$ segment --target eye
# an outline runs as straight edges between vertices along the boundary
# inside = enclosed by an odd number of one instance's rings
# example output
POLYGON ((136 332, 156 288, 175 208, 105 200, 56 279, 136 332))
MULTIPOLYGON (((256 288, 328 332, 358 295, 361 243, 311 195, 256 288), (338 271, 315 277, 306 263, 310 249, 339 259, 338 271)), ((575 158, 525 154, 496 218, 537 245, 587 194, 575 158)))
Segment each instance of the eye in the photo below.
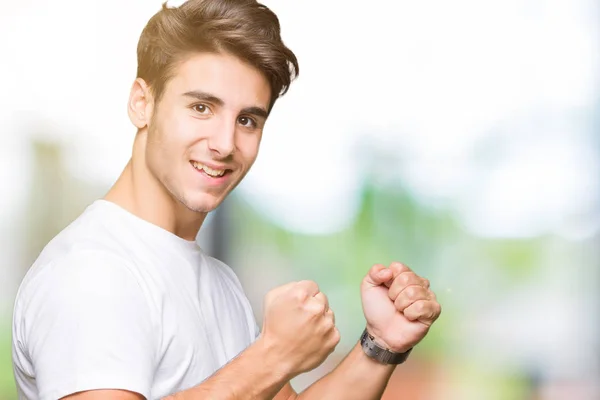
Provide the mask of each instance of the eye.
POLYGON ((192 106, 192 108, 193 110, 200 114, 210 114, 210 110, 208 106, 204 104, 196 104, 192 106))
POLYGON ((255 120, 249 117, 243 116, 238 118, 238 123, 244 127, 255 128, 257 127, 257 124, 255 120))

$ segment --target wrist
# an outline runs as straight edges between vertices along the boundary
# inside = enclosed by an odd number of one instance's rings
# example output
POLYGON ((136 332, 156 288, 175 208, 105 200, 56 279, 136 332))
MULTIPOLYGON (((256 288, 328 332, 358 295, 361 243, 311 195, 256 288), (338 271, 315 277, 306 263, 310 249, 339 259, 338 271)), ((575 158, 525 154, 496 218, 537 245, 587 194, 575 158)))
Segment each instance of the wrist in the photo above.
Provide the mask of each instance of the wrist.
POLYGON ((412 348, 411 348, 404 352, 396 352, 377 343, 374 338, 369 332, 366 327, 361 336, 360 343, 362 349, 367 356, 382 364, 387 364, 396 365, 404 363, 410 355, 412 348))
POLYGON ((367 324, 366 329, 369 334, 373 339, 374 342, 379 346, 385 349, 395 353, 404 353, 412 349, 414 346, 403 346, 399 347, 391 345, 382 338, 384 335, 378 330, 367 324))
POLYGON ((289 381, 297 375, 295 365, 292 359, 284 354, 282 350, 277 346, 275 342, 271 340, 265 335, 261 334, 253 344, 257 348, 261 362, 266 368, 274 373, 276 377, 285 381, 289 381))

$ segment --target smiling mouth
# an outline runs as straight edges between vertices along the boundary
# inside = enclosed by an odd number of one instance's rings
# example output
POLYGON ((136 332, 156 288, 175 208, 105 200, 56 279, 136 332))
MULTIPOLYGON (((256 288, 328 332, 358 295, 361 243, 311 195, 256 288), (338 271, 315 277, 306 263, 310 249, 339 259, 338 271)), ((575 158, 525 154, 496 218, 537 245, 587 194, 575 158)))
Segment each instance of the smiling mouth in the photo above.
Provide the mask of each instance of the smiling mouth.
POLYGON ((231 170, 229 169, 213 169, 207 166, 202 164, 195 161, 190 161, 190 162, 194 168, 198 171, 202 172, 212 178, 219 178, 231 172, 231 170))

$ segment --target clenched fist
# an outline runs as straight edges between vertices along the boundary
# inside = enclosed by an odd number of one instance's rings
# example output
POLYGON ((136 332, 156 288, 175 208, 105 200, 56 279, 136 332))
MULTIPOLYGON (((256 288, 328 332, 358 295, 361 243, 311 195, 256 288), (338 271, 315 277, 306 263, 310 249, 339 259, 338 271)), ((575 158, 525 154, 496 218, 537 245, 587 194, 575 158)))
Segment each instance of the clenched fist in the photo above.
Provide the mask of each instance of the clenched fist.
POLYGON ((401 263, 393 262, 388 269, 382 265, 374 265, 362 281, 361 290, 363 309, 367 323, 367 329, 377 342, 395 352, 402 353, 408 350, 422 340, 435 320, 440 316, 441 309, 427 279, 420 277, 409 268, 401 263))
POLYGON ((282 356, 282 360, 289 365, 289 374, 293 376, 313 369, 320 365, 335 348, 340 339, 340 334, 336 327, 333 312, 329 307, 327 297, 319 291, 318 285, 311 281, 300 281, 278 287, 267 293, 265 298, 263 327, 261 336, 271 351, 282 356))

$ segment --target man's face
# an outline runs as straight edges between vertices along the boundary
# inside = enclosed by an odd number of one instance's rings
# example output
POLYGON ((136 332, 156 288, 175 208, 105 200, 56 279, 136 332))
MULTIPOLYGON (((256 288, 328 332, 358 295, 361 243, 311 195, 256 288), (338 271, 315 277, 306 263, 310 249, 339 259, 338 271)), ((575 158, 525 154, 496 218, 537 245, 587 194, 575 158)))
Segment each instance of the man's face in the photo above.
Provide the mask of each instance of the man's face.
POLYGON ((214 210, 244 177, 256 159, 267 114, 271 93, 269 83, 259 71, 231 55, 223 54, 200 53, 180 64, 173 79, 169 81, 159 102, 154 108, 152 118, 148 128, 148 136, 146 148, 146 160, 148 169, 173 197, 194 212, 208 212, 214 210))

